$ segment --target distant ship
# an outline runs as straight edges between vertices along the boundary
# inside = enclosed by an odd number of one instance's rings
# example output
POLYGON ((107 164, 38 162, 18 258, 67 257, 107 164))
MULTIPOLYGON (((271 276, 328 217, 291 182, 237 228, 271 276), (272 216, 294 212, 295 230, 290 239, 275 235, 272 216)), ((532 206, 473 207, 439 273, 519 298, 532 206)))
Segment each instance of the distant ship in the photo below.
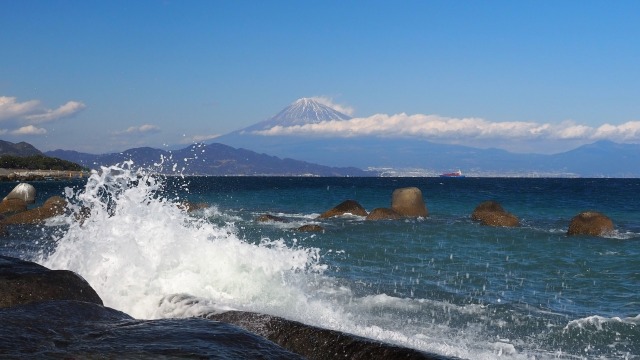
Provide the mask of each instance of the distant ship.
POLYGON ((464 177, 466 176, 462 174, 461 170, 457 170, 459 171, 448 173, 444 173, 439 176, 441 177, 464 177))

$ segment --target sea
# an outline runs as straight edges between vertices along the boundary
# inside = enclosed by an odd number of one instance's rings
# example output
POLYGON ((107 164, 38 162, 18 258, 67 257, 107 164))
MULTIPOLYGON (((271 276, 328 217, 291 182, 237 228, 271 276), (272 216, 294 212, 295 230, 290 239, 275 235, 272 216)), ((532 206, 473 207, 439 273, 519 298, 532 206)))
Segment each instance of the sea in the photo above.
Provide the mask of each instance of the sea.
MULTIPOLYGON (((63 196, 69 203, 68 213, 39 226, 18 225, 8 227, 8 235, 0 241, 0 254, 37 262, 49 268, 73 270, 87 280, 108 306, 139 319, 169 319, 197 317, 214 311, 241 310, 267 314, 441 355, 469 359, 640 359, 640 179, 588 178, 450 178, 428 177, 403 178, 251 177, 163 176, 151 170, 134 170, 130 162, 102 169, 81 180, 32 182, 37 191, 37 206, 53 195, 63 196), (393 190, 406 187, 420 188, 429 213, 426 218, 374 221, 351 215, 319 220, 318 215, 347 199, 357 200, 366 210, 390 206, 393 190), (617 230, 603 237, 565 235, 571 218, 585 210, 599 211, 612 219, 617 230), (492 199, 520 219, 520 226, 513 228, 483 226, 469 218, 476 205, 492 199), (297 228, 310 224, 322 226, 323 231, 305 232, 297 228), (282 221, 256 221, 264 213, 280 217, 282 221), (197 210, 187 212, 184 203, 198 204, 197 210)), ((7 194, 17 183, 0 183, 0 193, 7 194)))

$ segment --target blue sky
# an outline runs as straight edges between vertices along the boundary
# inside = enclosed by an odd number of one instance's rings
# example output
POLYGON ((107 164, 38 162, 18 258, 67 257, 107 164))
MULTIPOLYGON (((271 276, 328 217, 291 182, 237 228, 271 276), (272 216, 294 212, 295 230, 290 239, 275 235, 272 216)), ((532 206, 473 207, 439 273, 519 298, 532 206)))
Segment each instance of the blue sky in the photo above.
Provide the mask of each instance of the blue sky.
MULTIPOLYGON (((267 119, 300 97, 318 97, 342 107, 359 120, 346 126, 375 128, 378 136, 416 136, 434 141, 506 148, 513 151, 554 152, 602 139, 640 144, 640 1, 183 1, 0 0, 0 139, 14 142, 27 141, 42 150, 67 149, 96 153, 118 151, 137 146, 167 147, 215 137, 267 119)), ((311 135, 315 131, 339 136, 329 123, 325 128, 297 129, 281 132, 292 136, 311 135)))

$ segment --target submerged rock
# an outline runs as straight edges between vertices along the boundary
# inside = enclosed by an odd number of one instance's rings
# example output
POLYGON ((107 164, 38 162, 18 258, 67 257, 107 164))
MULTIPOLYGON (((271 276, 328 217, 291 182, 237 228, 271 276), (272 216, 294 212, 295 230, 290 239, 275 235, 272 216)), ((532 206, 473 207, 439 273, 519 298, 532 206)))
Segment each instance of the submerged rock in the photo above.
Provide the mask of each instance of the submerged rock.
POLYGON ((400 188, 393 191, 391 209, 405 217, 424 217, 428 216, 428 211, 425 204, 421 190, 416 187, 408 187, 406 188, 400 188))
POLYGON ((67 203, 64 199, 59 196, 53 196, 46 201, 41 207, 19 213, 8 218, 3 221, 4 224, 38 224, 43 223, 46 219, 63 214, 67 203))
POLYGON ((35 203, 36 190, 34 186, 30 184, 26 183, 20 183, 2 200, 15 199, 21 199, 28 203, 35 203))
POLYGON ((472 220, 481 222, 483 225, 501 227, 515 227, 519 225, 519 221, 516 216, 505 211, 499 203, 495 201, 485 201, 478 205, 474 210, 471 216, 472 220))
POLYGON ((188 213, 208 208, 210 206, 207 204, 202 202, 198 202, 198 203, 188 201, 184 201, 179 204, 179 206, 183 207, 188 213))
POLYGON ((571 220, 567 233, 568 236, 577 235, 601 236, 611 232, 614 230, 614 225, 611 219, 605 215, 601 213, 593 211, 585 211, 587 212, 582 212, 577 215, 571 220))
POLYGON ((353 200, 346 200, 333 208, 321 214, 319 218, 323 219, 348 214, 360 216, 367 216, 367 212, 357 201, 353 200))
POLYGON ((392 209, 386 208, 374 208, 369 214, 366 218, 366 220, 392 220, 401 219, 403 216, 399 214, 399 213, 392 209))
POLYGON ((344 359, 357 360, 390 359, 447 359, 438 355, 426 353, 418 350, 388 344, 333 330, 323 329, 274 316, 248 312, 230 311, 220 314, 208 314, 206 318, 236 325, 247 330, 264 337, 288 350, 298 354, 307 359, 314 360, 344 359))
POLYGON ((18 259, 0 255, 0 308, 15 306, 35 302, 49 300, 75 300, 89 302, 102 305, 102 301, 95 291, 83 278, 71 271, 65 270, 50 270, 38 264, 18 259))
POLYGON ((324 232, 325 229, 322 226, 314 224, 306 224, 296 228, 297 231, 304 232, 324 232))
POLYGON ((288 220, 284 218, 269 214, 265 214, 258 216, 256 219, 257 222, 279 222, 284 223, 288 222, 288 220))

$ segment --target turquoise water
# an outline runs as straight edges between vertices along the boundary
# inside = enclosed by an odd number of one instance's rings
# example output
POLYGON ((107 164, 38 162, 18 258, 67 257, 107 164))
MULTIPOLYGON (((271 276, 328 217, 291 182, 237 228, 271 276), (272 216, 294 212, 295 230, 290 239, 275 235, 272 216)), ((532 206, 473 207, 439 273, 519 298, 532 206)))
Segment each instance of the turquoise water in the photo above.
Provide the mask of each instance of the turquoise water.
MULTIPOLYGON (((118 184, 126 190, 109 190, 108 177, 95 180, 102 188, 91 199, 117 197, 115 208, 131 209, 96 218, 83 227, 55 221, 42 228, 14 227, 0 249, 4 254, 35 259, 52 268, 70 268, 88 279, 108 305, 139 318, 185 317, 228 308, 264 312, 308 323, 451 356, 466 358, 640 358, 640 179, 345 178, 227 177, 170 178, 156 187, 145 187, 130 178, 118 184), (429 213, 428 218, 373 222, 350 216, 318 221, 317 215, 347 199, 355 199, 369 211, 377 207, 389 207, 393 189, 409 186, 421 188, 429 213), (597 210, 611 217, 617 231, 607 238, 565 236, 570 219, 583 210, 597 210), (519 228, 490 228, 469 220, 474 207, 484 200, 495 200, 522 220, 519 228), (177 303, 158 308, 158 301, 174 293, 185 293, 205 301, 194 307, 177 303), (179 211, 171 203, 184 200, 207 203, 207 207, 189 215, 179 211), (279 215, 289 221, 258 223, 254 219, 261 214, 279 215), (324 232, 307 233, 294 230, 305 223, 322 225, 324 232), (143 281, 119 285, 130 277, 143 281)), ((42 183, 34 184, 39 190, 39 202, 52 194, 62 194, 68 185, 82 193, 85 183, 42 183)), ((71 202, 88 201, 72 195, 71 202)))

